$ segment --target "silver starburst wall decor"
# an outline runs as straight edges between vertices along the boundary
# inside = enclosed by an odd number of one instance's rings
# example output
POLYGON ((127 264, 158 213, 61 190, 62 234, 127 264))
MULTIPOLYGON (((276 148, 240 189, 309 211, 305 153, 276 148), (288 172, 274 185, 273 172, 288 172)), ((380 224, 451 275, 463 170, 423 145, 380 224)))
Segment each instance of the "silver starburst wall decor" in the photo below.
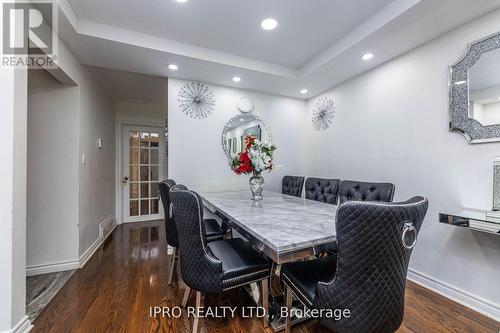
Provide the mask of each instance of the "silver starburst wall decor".
POLYGON ((323 131, 329 128, 332 123, 335 116, 335 107, 332 98, 322 97, 314 105, 312 115, 312 124, 314 128, 318 131, 323 131))
POLYGON ((180 108, 184 113, 192 118, 199 119, 207 118, 215 109, 215 98, 213 93, 206 84, 199 82, 187 82, 180 90, 178 94, 178 100, 180 108))

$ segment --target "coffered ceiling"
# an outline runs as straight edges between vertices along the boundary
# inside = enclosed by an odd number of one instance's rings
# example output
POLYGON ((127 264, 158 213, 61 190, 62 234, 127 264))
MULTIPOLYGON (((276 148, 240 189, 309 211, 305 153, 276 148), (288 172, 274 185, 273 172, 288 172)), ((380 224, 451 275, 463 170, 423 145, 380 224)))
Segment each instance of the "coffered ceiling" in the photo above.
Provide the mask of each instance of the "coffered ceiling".
POLYGON ((61 10, 59 31, 63 40, 72 50, 83 64, 158 76, 188 79, 273 93, 300 98, 309 98, 438 36, 500 7, 500 0, 251 0, 189 0, 184 3, 173 0, 59 0, 61 10), (260 21, 268 17, 278 20, 278 28, 269 32, 260 28, 260 21), (362 54, 374 53, 374 58, 368 61, 361 60, 362 54), (168 64, 176 64, 179 70, 173 71, 168 69, 168 64), (241 77, 241 82, 232 82, 234 76, 241 77), (304 88, 309 91, 304 94, 299 93, 304 88))
POLYGON ((335 0, 254 0, 250 1, 220 0, 191 0, 186 3, 179 3, 173 0, 154 1, 150 0, 136 1, 112 0, 69 0, 75 12, 82 19, 131 30, 155 36, 272 64, 299 69, 365 21, 389 4, 392 0, 359 0, 355 1, 335 0), (261 20, 267 17, 274 17, 279 23, 278 28, 271 32, 263 31, 259 25, 261 20))

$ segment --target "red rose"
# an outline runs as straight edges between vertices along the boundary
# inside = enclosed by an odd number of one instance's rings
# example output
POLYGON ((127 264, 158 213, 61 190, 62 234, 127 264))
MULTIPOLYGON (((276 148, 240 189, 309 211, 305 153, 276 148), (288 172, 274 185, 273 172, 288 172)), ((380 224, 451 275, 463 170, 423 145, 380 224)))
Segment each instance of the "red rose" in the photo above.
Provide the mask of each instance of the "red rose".
POLYGON ((242 163, 234 170, 236 174, 241 175, 239 174, 244 174, 253 172, 253 168, 251 164, 246 163, 242 163))
POLYGON ((251 148, 251 147, 254 143, 256 138, 253 136, 247 136, 245 139, 245 145, 246 149, 244 150, 247 150, 251 148))
POLYGON ((248 152, 245 151, 239 154, 239 162, 245 164, 250 163, 251 161, 248 155, 248 152))

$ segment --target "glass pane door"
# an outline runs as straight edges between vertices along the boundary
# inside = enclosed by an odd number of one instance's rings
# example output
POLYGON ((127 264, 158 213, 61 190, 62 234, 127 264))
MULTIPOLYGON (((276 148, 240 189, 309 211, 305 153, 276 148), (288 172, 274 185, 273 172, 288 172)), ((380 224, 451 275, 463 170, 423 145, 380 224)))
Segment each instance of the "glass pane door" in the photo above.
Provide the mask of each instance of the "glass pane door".
POLYGON ((127 202, 126 207, 125 218, 128 214, 129 220, 143 220, 149 217, 160 214, 158 185, 162 163, 162 159, 160 147, 160 131, 128 130, 128 165, 124 167, 129 170, 123 170, 126 176, 127 172, 129 177, 125 176, 124 186, 124 197, 127 202))

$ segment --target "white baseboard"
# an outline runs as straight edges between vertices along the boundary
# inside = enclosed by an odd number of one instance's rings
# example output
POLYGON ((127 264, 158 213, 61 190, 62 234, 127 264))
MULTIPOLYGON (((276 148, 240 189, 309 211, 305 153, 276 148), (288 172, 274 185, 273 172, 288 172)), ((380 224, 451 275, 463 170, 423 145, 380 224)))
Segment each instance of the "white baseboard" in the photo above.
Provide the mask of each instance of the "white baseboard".
POLYGON ((38 265, 28 266, 26 270, 26 275, 30 276, 77 269, 83 267, 92 256, 95 252, 102 244, 107 237, 111 234, 117 225, 115 220, 112 215, 104 219, 99 225, 99 236, 93 244, 76 260, 65 261, 38 265))
POLYGON ((88 249, 80 256, 79 261, 79 267, 77 268, 82 268, 92 256, 95 252, 100 246, 102 244, 103 240, 101 237, 97 237, 99 238, 95 240, 93 244, 92 243, 88 249))
POLYGON ((142 223, 147 222, 160 221, 165 219, 163 217, 155 218, 151 218, 147 217, 149 218, 137 219, 139 220, 124 221, 120 221, 122 222, 118 224, 127 224, 142 223))
POLYGON ((79 268, 83 268, 84 266, 96 251, 103 243, 105 239, 109 236, 116 226, 116 221, 113 216, 109 216, 99 224, 99 236, 97 240, 80 256, 79 261, 79 268))
POLYGON ((434 278, 410 268, 408 272, 407 278, 411 281, 416 283, 441 295, 495 320, 500 322, 500 305, 485 299, 481 297, 470 293, 459 288, 434 278))
POLYGON ((0 332, 3 333, 28 333, 33 327, 27 315, 26 315, 11 329, 6 331, 0 332))
POLYGON ((50 273, 78 269, 80 266, 79 260, 73 260, 69 261, 64 261, 52 263, 36 265, 28 266, 26 269, 26 276, 31 276, 50 273))

